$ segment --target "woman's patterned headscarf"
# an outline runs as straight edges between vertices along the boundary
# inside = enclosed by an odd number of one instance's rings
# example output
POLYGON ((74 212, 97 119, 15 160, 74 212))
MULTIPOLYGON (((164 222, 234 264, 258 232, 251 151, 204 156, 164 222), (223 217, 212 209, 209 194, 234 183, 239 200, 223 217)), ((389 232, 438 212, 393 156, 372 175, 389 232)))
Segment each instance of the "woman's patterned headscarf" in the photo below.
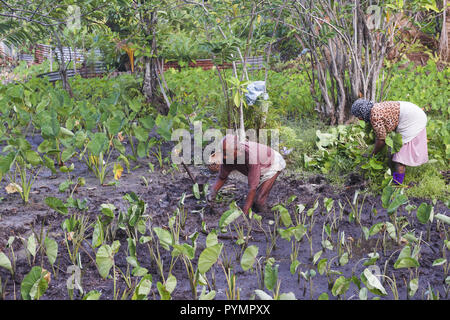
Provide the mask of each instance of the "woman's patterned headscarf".
POLYGON ((353 104, 351 108, 351 113, 355 116, 359 118, 363 118, 364 121, 369 122, 370 122, 370 118, 371 110, 374 104, 372 101, 364 99, 357 99, 353 104))

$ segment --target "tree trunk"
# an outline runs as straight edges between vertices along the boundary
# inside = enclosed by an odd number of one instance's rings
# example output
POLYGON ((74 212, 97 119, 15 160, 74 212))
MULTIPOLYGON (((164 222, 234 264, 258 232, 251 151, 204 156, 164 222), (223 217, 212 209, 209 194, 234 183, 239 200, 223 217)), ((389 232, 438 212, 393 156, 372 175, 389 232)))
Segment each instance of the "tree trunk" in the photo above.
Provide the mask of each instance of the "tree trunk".
POLYGON ((152 36, 150 41, 149 39, 149 45, 151 48, 151 57, 145 56, 144 59, 144 76, 141 90, 145 97, 147 102, 152 104, 160 114, 167 115, 170 107, 169 103, 164 98, 162 84, 160 87, 157 69, 157 53, 156 30, 157 18, 157 14, 155 10, 148 15, 146 14, 143 19, 145 23, 144 33, 148 37, 152 36))
POLYGON ((59 51, 61 56, 61 60, 59 63, 59 72, 61 77, 63 89, 67 91, 70 97, 73 98, 73 92, 69 83, 67 75, 67 67, 65 61, 63 48, 61 40, 57 30, 53 32, 53 33, 57 42, 57 48, 59 51))
POLYGON ((447 24, 448 21, 450 16, 450 10, 447 6, 447 0, 443 0, 443 6, 444 10, 443 11, 442 28, 440 38, 439 49, 439 53, 441 60, 441 61, 448 62, 450 57, 449 50, 448 35, 450 31, 450 24, 447 24))

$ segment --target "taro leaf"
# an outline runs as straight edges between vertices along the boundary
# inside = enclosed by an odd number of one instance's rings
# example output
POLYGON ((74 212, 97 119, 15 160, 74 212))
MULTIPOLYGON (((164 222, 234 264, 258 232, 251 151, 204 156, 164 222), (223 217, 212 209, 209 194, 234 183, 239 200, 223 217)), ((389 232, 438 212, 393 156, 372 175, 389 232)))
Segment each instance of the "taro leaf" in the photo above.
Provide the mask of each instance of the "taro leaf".
POLYGON ((171 257, 176 257, 180 254, 182 254, 186 256, 187 258, 191 260, 194 259, 195 255, 195 248, 185 243, 181 244, 183 245, 175 244, 173 246, 174 250, 173 248, 171 255, 173 256, 171 257))
POLYGON ((411 248, 409 245, 404 247, 401 251, 397 260, 394 264, 394 268, 396 269, 403 268, 418 267, 420 266, 418 261, 413 257, 415 256, 411 254, 411 248))
POLYGON ((37 246, 38 244, 35 236, 33 232, 28 238, 27 241, 26 249, 34 258, 37 252, 37 246))
POLYGON ((273 300, 273 299, 270 295, 263 291, 258 289, 254 290, 255 294, 259 297, 260 300, 273 300))
POLYGON ((324 293, 320 294, 318 298, 318 300, 329 300, 329 296, 325 291, 324 293))
POLYGON ((16 154, 15 152, 11 152, 5 156, 0 156, 0 176, 1 176, 9 172, 13 164, 16 154))
POLYGON ((269 262, 265 264, 264 277, 264 283, 267 289, 271 291, 275 288, 277 282, 278 276, 278 265, 273 266, 273 264, 269 262))
POLYGON ((259 249, 257 246, 253 245, 252 246, 248 246, 245 250, 241 258, 241 266, 244 271, 246 271, 253 267, 254 262, 255 264, 256 257, 258 254, 259 249))
POLYGON ((48 153, 55 150, 56 152, 56 149, 54 149, 54 141, 52 140, 46 139, 38 146, 37 151, 41 153, 48 153))
POLYGON ((382 163, 379 161, 373 158, 372 157, 369 161, 370 167, 373 169, 378 170, 382 170, 384 168, 382 163))
POLYGON ((364 287, 359 290, 359 299, 362 300, 367 300, 368 296, 368 289, 365 287, 364 287))
POLYGON ((234 200, 230 205, 230 209, 224 212, 221 217, 219 221, 219 227, 221 231, 221 232, 225 233, 226 231, 226 227, 235 220, 242 214, 242 211, 236 204, 234 200))
POLYGON ((439 220, 443 221, 445 223, 450 225, 450 217, 446 215, 442 214, 438 213, 440 214, 436 214, 434 217, 439 220))
POLYGON ((419 287, 419 280, 418 278, 414 278, 409 282, 408 289, 408 293, 409 297, 413 297, 418 289, 419 287))
POLYGON ((425 224, 429 221, 431 213, 433 206, 430 205, 424 202, 425 203, 421 203, 417 210, 417 213, 416 213, 418 221, 423 224, 425 224))
POLYGON ((295 295, 293 292, 288 292, 290 293, 284 293, 280 294, 278 300, 296 300, 295 295))
POLYGON ((323 250, 319 250, 318 252, 314 254, 312 262, 314 263, 312 264, 316 264, 316 263, 319 259, 321 256, 323 252, 323 250))
POLYGON ((198 271, 202 274, 206 273, 217 261, 221 252, 223 245, 224 244, 219 243, 218 244, 205 248, 200 255, 198 259, 198 271))
POLYGON ((213 300, 216 294, 216 292, 215 290, 211 290, 210 292, 206 294, 206 288, 207 287, 203 286, 202 291, 199 297, 199 300, 213 300))
POLYGON ((101 210, 102 214, 103 214, 108 217, 112 219, 110 220, 114 219, 114 212, 116 209, 116 207, 112 204, 106 203, 108 204, 101 204, 101 210))
POLYGON ((142 300, 146 299, 148 295, 151 291, 152 281, 152 276, 149 274, 144 276, 136 287, 132 297, 132 300, 142 300))
POLYGON ((46 237, 44 241, 45 251, 48 259, 51 265, 55 265, 54 264, 56 261, 57 256, 58 252, 58 245, 56 241, 54 239, 46 237))
POLYGON ((289 212, 284 206, 280 205, 277 205, 272 208, 272 211, 277 211, 280 213, 281 219, 285 227, 289 227, 292 223, 292 221, 289 212))
POLYGON ((195 183, 193 186, 193 193, 196 199, 200 199, 200 194, 199 187, 198 183, 195 183))
POLYGON ((387 209, 389 205, 391 198, 391 197, 394 192, 394 188, 389 185, 383 189, 381 200, 382 198, 382 204, 383 208, 387 209))
POLYGON ((121 131, 123 123, 124 123, 125 119, 126 118, 122 118, 115 116, 117 117, 111 118, 110 118, 106 121, 105 126, 108 132, 111 136, 115 136, 116 135, 121 131))
POLYGON ((391 238, 391 239, 395 240, 397 239, 396 236, 396 230, 394 224, 390 223, 391 222, 387 222, 385 223, 386 227, 386 230, 391 238))
POLYGON ((137 154, 139 158, 142 158, 146 157, 146 156, 148 149, 149 144, 144 141, 139 141, 137 149, 137 154))
POLYGON ((406 257, 410 257, 411 255, 411 247, 408 245, 404 247, 401 251, 397 260, 399 260, 406 257))
POLYGON ((293 234, 293 228, 284 229, 280 228, 278 228, 278 232, 282 238, 286 240, 286 241, 290 241, 293 234))
POLYGON ((387 209, 387 213, 389 214, 394 212, 396 210, 402 205, 407 203, 408 199, 404 194, 397 194, 395 198, 393 200, 389 205, 387 209))
POLYGON ((48 287, 48 282, 44 276, 46 276, 48 272, 40 267, 35 265, 28 274, 24 278, 21 284, 21 295, 24 300, 37 300, 44 294, 48 287))
POLYGON ((155 122, 158 128, 157 127, 157 132, 164 140, 169 141, 171 140, 171 131, 172 133, 173 120, 168 117, 162 116, 163 115, 158 115, 155 122))
POLYGON ((59 184, 58 188, 59 192, 65 192, 74 182, 71 181, 67 179, 67 180, 64 181, 59 184))
POLYGON ((96 290, 92 290, 86 294, 82 299, 83 300, 99 300, 99 299, 102 294, 102 293, 96 290))
POLYGON ((147 129, 148 130, 152 130, 155 124, 155 120, 151 116, 147 116, 143 118, 140 118, 139 120, 143 127, 147 129))
POLYGON ((64 149, 61 154, 61 160, 62 162, 66 162, 70 160, 73 156, 75 153, 75 149, 71 146, 64 149))
POLYGON ((351 281, 351 280, 344 277, 345 276, 339 276, 341 277, 337 278, 333 286, 331 291, 334 296, 341 295, 345 293, 349 288, 351 281))
POLYGON ((334 203, 334 200, 331 198, 324 198, 323 203, 324 201, 324 205, 328 213, 329 212, 330 212, 333 207, 334 203))
POLYGON ((218 239, 217 232, 214 228, 207 236, 206 239, 206 247, 209 247, 217 244, 218 243, 218 239))
POLYGON ((373 274, 369 268, 366 268, 361 275, 361 279, 362 281, 372 293, 379 295, 387 295, 387 293, 385 289, 382 285, 380 281, 377 276, 373 274))
POLYGON ((63 201, 55 197, 47 197, 46 199, 45 197, 45 202, 49 207, 58 212, 64 215, 67 215, 68 213, 68 209, 63 202, 63 201))
POLYGON ((326 258, 321 259, 318 263, 317 268, 317 269, 320 275, 323 275, 326 270, 327 266, 328 259, 326 258))
POLYGON ((369 236, 372 236, 376 234, 383 229, 383 228, 385 224, 384 222, 379 222, 381 223, 374 224, 369 230, 369 236))
POLYGON ((405 257, 400 259, 399 259, 395 262, 394 267, 395 269, 406 268, 418 267, 420 266, 419 262, 415 259, 411 257, 405 257))
POLYGON ((323 240, 321 244, 322 244, 322 246, 324 249, 333 250, 333 246, 331 242, 327 239, 325 240, 323 240))
POLYGON ((157 288, 161 298, 161 300, 170 300, 171 298, 170 292, 169 292, 166 288, 161 282, 157 282, 157 288))
POLYGON ((149 137, 149 133, 146 129, 142 127, 136 127, 138 126, 134 127, 134 134, 137 140, 141 142, 143 142, 147 141, 149 137))
POLYGON ((6 255, 5 253, 1 252, 0 253, 0 267, 2 267, 10 271, 12 275, 13 272, 12 265, 10 260, 6 255))
POLYGON ((111 246, 107 245, 102 245, 98 250, 96 254, 96 263, 101 277, 105 279, 109 274, 110 270, 112 267, 114 263, 114 255, 111 246))
POLYGON ((291 263, 290 268, 290 273, 294 275, 296 273, 297 269, 300 264, 301 263, 297 260, 295 260, 291 263))
POLYGON ((159 227, 154 227, 153 230, 157 236, 161 245, 164 249, 169 251, 170 250, 170 246, 173 245, 173 238, 171 233, 167 230, 163 229, 159 227))
POLYGON ((60 128, 59 136, 62 137, 73 137, 74 135, 74 133, 70 130, 64 127, 60 127, 60 128))
POLYGON ((435 260, 434 260, 432 264, 432 266, 439 266, 445 264, 447 261, 448 260, 444 258, 440 258, 435 260))
POLYGON ((402 146, 403 146, 402 137, 400 133, 397 133, 393 131, 387 135, 385 141, 387 146, 388 145, 391 149, 391 153, 393 154, 399 152, 402 146))
POLYGON ((297 225, 297 226, 293 228, 293 233, 296 240, 296 241, 300 241, 307 232, 307 228, 303 225, 297 225))
POLYGON ((94 227, 94 229, 92 235, 92 244, 93 248, 96 248, 102 244, 104 240, 104 236, 103 227, 101 222, 99 218, 97 216, 97 221, 94 227))
POLYGON ((88 144, 87 147, 91 153, 95 156, 99 156, 101 152, 105 152, 108 146, 109 142, 109 141, 105 133, 101 132, 97 132, 88 144))
POLYGON ((53 108, 49 111, 46 111, 42 113, 41 118, 41 133, 44 139, 51 138, 56 138, 58 135, 60 131, 60 124, 57 118, 57 114, 55 108, 53 108))
POLYGON ((43 155, 43 160, 44 166, 51 170, 52 174, 56 174, 57 172, 55 167, 54 160, 50 158, 46 155, 43 155))
POLYGON ((8 144, 15 147, 21 151, 31 150, 31 144, 24 138, 13 138, 8 141, 8 144))
POLYGON ((348 253, 349 252, 344 252, 339 259, 339 262, 341 266, 343 266, 347 264, 349 260, 348 253))
POLYGON ((166 280, 165 283, 165 287, 167 291, 171 294, 175 288, 177 283, 176 277, 174 275, 170 274, 166 280))
POLYGON ((37 166, 43 163, 43 162, 41 158, 37 152, 33 150, 26 150, 25 153, 25 160, 33 166, 37 166))

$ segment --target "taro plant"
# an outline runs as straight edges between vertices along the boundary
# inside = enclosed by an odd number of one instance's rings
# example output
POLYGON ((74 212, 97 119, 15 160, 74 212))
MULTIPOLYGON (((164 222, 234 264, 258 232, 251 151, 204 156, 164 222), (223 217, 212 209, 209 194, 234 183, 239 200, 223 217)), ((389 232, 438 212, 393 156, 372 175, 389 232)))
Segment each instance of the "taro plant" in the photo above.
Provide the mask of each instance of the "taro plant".
POLYGON ((64 239, 69 258, 73 265, 78 265, 81 269, 81 263, 80 248, 89 255, 85 248, 81 244, 87 239, 88 231, 94 223, 91 223, 89 218, 83 211, 87 210, 87 201, 85 200, 81 201, 78 199, 69 198, 65 204, 61 199, 54 197, 45 197, 45 202, 50 208, 63 215, 69 215, 63 222, 61 226, 64 232, 64 239), (70 215, 69 213, 69 208, 71 212, 70 215))
POLYGON ((0 267, 4 268, 10 272, 14 280, 16 272, 16 256, 12 245, 15 239, 16 238, 12 236, 8 239, 6 247, 10 249, 11 255, 11 259, 3 252, 0 251, 0 267))
POLYGON ((120 242, 116 239, 111 245, 105 244, 100 247, 97 251, 96 256, 96 264, 99 272, 102 278, 105 279, 109 276, 111 268, 113 269, 112 277, 113 279, 113 296, 115 301, 117 298, 116 282, 117 278, 116 270, 116 266, 114 258, 115 255, 118 251, 120 247, 120 242))
POLYGON ((349 214, 349 222, 357 221, 355 222, 360 225, 361 225, 361 216, 365 199, 367 195, 367 193, 365 193, 361 202, 360 204, 358 198, 359 194, 359 190, 356 190, 351 203, 347 197, 346 199, 347 201, 350 206, 351 210, 349 214))
POLYGON ((422 203, 421 203, 417 209, 416 214, 417 220, 422 224, 426 224, 428 225, 427 230, 427 236, 426 236, 428 243, 430 240, 431 228, 431 224, 433 220, 434 214, 434 210, 433 206, 424 202, 422 203))
POLYGON ((30 143, 23 137, 13 138, 8 139, 8 145, 3 148, 3 152, 7 152, 6 156, 0 156, 0 176, 8 175, 10 183, 6 189, 8 193, 18 192, 25 203, 28 203, 31 189, 43 165, 50 166, 50 164, 46 161, 44 162, 38 152, 33 150, 30 143))
POLYGON ((72 177, 71 173, 74 169, 74 165, 73 162, 70 166, 66 166, 66 165, 60 167, 60 171, 64 173, 67 173, 67 178, 65 181, 61 182, 59 186, 58 187, 59 192, 64 192, 68 190, 69 190, 70 194, 69 193, 69 198, 73 198, 73 195, 77 188, 80 187, 84 186, 86 182, 84 178, 79 176, 75 182, 72 177))
POLYGON ((104 132, 96 132, 91 138, 85 149, 80 156, 83 156, 85 162, 89 168, 95 175, 99 180, 100 184, 103 184, 105 179, 108 172, 108 168, 111 166, 110 157, 112 153, 113 149, 111 146, 112 140, 109 140, 107 136, 104 132))
POLYGON ((388 185, 383 189, 382 198, 382 204, 383 208, 386 208, 392 222, 395 228, 396 234, 396 240, 398 244, 400 244, 401 238, 401 232, 409 223, 404 219, 407 219, 403 217, 399 219, 397 215, 397 211, 399 207, 407 203, 408 199, 403 193, 403 189, 396 189, 388 185))
POLYGON ((263 290, 258 289, 254 290, 255 294, 262 300, 296 300, 295 296, 292 292, 286 293, 281 293, 280 291, 281 281, 278 277, 278 271, 279 265, 275 263, 275 258, 271 257, 267 259, 264 271, 264 282, 265 288, 273 295, 269 295, 269 294, 263 290))
POLYGON ((21 285, 21 295, 23 300, 39 300, 46 291, 50 282, 51 278, 51 274, 46 270, 38 266, 34 266, 31 270, 23 279, 21 285))
MULTIPOLYGON (((146 226, 146 222, 149 217, 146 214, 147 204, 133 192, 131 192, 124 195, 123 198, 128 201, 129 205, 126 212, 120 211, 118 215, 118 227, 123 230, 127 233, 128 237, 138 241, 139 237, 138 233, 145 234, 147 228, 146 226)), ((112 211, 112 207, 107 208, 103 206, 104 210, 104 214, 106 214, 111 218, 112 211)))
MULTIPOLYGON (((198 295, 197 290, 197 286, 199 282, 200 275, 198 271, 194 268, 193 260, 195 257, 195 253, 197 245, 196 242, 198 235, 197 231, 190 237, 191 241, 191 245, 186 243, 180 244, 175 243, 173 246, 172 255, 174 257, 180 257, 184 265, 189 279, 189 283, 191 290, 192 298, 197 299, 198 295)), ((212 244, 210 240, 209 242, 207 237, 207 246, 212 244)), ((209 235, 214 235, 213 231, 209 235)), ((208 235, 210 238, 212 237, 208 235)))

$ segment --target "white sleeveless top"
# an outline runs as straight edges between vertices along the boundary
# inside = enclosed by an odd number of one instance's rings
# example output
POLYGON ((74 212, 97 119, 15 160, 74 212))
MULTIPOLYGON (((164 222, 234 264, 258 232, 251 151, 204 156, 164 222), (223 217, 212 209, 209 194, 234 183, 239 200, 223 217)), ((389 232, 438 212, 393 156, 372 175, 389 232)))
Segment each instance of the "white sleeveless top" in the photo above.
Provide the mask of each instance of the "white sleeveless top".
POLYGON ((411 102, 399 101, 400 105, 399 123, 397 127, 396 131, 402 135, 402 140, 403 144, 407 143, 417 136, 426 126, 427 122, 427 117, 424 111, 419 107, 411 102))

